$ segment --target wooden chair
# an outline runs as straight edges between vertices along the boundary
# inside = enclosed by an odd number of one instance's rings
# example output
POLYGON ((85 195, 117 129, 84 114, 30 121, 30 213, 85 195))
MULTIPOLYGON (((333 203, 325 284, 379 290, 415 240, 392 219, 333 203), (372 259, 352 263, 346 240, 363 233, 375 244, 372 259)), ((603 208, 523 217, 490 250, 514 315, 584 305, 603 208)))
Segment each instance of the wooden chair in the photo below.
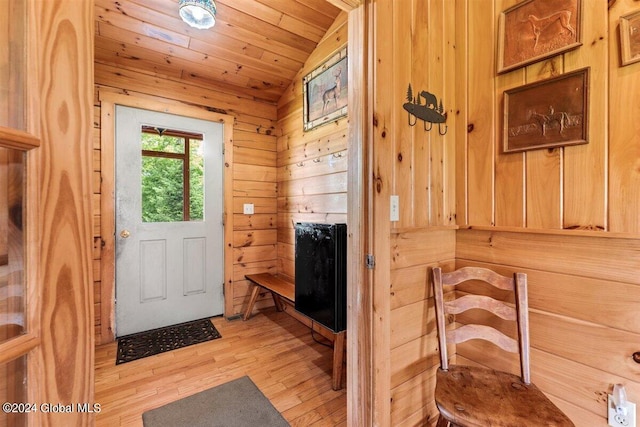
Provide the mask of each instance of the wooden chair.
POLYGON ((432 272, 441 365, 437 373, 435 400, 440 414, 437 427, 450 425, 462 427, 471 426, 521 427, 530 426, 575 426, 530 380, 527 281, 526 274, 516 272, 513 278, 505 277, 485 268, 465 267, 453 272, 443 274, 440 268, 434 268, 432 272), (489 341, 506 351, 520 354, 521 376, 486 368, 456 365, 448 365, 447 344, 459 344, 471 339, 480 339, 489 341), (489 325, 469 324, 447 331, 445 317, 462 313, 471 309, 483 309, 505 320, 517 323, 518 339, 513 339, 489 325), (443 286, 455 286, 468 281, 483 281, 503 291, 515 292, 515 308, 489 296, 465 294, 452 301, 444 302, 443 286))

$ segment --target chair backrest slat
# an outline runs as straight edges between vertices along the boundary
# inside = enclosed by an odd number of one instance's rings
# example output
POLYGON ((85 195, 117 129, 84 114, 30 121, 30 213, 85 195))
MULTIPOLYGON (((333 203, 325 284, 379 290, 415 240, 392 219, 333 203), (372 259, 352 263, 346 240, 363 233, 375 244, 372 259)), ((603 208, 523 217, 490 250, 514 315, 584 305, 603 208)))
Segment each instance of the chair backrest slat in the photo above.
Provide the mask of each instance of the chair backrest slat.
POLYGON ((432 275, 436 313, 436 320, 440 350, 441 369, 448 370, 447 343, 460 343, 473 339, 481 339, 491 342, 506 351, 520 354, 521 376, 524 383, 530 384, 529 359, 529 336, 528 315, 527 282, 526 273, 515 273, 513 277, 506 277, 486 268, 474 267, 464 267, 452 272, 444 273, 437 267, 432 269, 432 275), (462 326, 452 331, 446 331, 446 316, 461 314, 471 309, 482 309, 505 320, 516 322, 518 327, 518 340, 514 339, 506 335, 492 326, 471 324, 462 326), (515 308, 508 304, 485 295, 466 294, 452 301, 444 301, 444 286, 455 286, 468 281, 479 281, 487 283, 501 290, 513 292, 515 297, 515 308))
POLYGON ((519 345, 518 341, 506 335, 492 327, 484 325, 471 324, 461 326, 454 330, 447 332, 447 342, 457 344, 465 342, 472 339, 481 339, 490 341, 504 350, 513 353, 519 353, 519 345))
POLYGON ((505 304, 490 297, 481 295, 466 295, 453 301, 445 302, 445 313, 450 314, 459 314, 470 309, 483 309, 503 319, 511 321, 517 321, 517 314, 516 309, 505 304))

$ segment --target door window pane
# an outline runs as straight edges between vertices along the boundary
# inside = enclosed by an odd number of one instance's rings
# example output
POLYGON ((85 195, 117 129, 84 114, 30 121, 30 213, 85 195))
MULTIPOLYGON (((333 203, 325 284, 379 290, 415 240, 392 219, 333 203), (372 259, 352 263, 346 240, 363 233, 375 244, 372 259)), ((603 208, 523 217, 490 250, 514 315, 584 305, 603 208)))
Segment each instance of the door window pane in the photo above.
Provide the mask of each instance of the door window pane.
POLYGON ((141 134, 142 150, 141 189, 142 193, 142 222, 163 222, 202 221, 204 217, 204 163, 202 134, 192 133, 143 125, 141 134))
POLYGON ((24 152, 12 149, 0 148, 0 342, 4 342, 25 332, 25 306, 24 302, 25 288, 23 279, 24 265, 23 224, 23 193, 24 152))
POLYGON ((191 139, 190 142, 190 166, 189 170, 190 188, 190 221, 204 220, 204 167, 203 144, 202 140, 191 139))

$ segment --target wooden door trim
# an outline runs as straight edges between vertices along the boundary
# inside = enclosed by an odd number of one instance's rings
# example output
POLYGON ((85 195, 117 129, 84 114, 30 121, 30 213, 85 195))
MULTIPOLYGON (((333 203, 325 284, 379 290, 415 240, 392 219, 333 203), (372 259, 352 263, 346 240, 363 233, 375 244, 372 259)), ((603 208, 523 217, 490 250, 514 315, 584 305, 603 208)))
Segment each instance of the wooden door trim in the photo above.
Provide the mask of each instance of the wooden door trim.
POLYGON ((348 109, 348 187, 347 191, 349 235, 348 256, 350 260, 348 272, 347 311, 348 324, 347 345, 347 425, 373 425, 373 338, 372 323, 373 315, 371 287, 373 270, 367 269, 365 262, 366 254, 372 253, 371 244, 372 220, 372 179, 371 164, 373 124, 371 119, 373 95, 372 72, 373 68, 371 62, 373 57, 372 46, 370 2, 364 2, 359 7, 350 11, 348 17, 348 70, 349 74, 348 109))
POLYGON ((101 240, 101 320, 100 324, 101 343, 112 342, 115 338, 115 169, 115 106, 119 105, 184 116, 215 122, 223 123, 224 155, 224 170, 223 174, 224 208, 223 212, 224 230, 224 314, 227 318, 232 314, 233 306, 232 278, 233 268, 233 216, 232 212, 233 204, 232 180, 233 174, 233 128, 234 118, 229 115, 208 111, 198 107, 183 104, 169 103, 110 92, 100 92, 99 97, 101 108, 101 126, 100 130, 101 164, 100 230, 101 240))

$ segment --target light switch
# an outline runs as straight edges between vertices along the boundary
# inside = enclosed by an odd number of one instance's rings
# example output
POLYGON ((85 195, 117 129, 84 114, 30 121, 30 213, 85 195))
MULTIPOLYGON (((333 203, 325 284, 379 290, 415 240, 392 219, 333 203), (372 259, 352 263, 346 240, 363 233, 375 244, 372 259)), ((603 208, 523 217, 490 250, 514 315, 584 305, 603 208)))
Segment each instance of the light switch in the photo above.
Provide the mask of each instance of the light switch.
POLYGON ((390 221, 399 221, 399 196, 397 195, 391 195, 390 198, 390 221))
POLYGON ((243 206, 243 213, 246 215, 250 215, 254 214, 254 204, 252 203, 245 203, 243 206))

